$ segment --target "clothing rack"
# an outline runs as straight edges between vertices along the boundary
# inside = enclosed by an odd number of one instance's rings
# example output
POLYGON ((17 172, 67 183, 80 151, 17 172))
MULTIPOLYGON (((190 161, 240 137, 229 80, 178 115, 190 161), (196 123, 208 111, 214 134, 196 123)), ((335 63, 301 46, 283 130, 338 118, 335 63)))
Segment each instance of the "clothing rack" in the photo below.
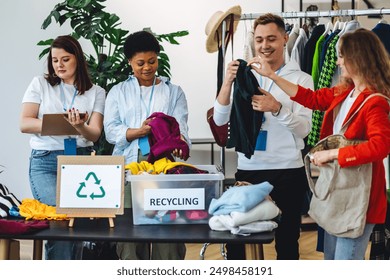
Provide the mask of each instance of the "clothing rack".
MULTIPOLYGON (((379 9, 365 9, 359 10, 353 9, 335 10, 321 11, 287 12, 273 13, 280 16, 285 19, 292 18, 302 18, 323 17, 330 17, 328 18, 337 17, 342 17, 349 16, 353 17, 358 16, 364 16, 375 15, 377 16, 390 15, 390 9, 386 8, 379 9)), ((256 19, 265 13, 250 13, 248 14, 242 14, 240 20, 251 20, 256 19)), ((388 160, 388 175, 390 178, 390 154, 388 160)), ((284 4, 282 0, 282 11, 284 8, 284 4)), ((354 2, 352 2, 352 3, 354 7, 354 2)))
MULTIPOLYGON (((315 11, 293 12, 289 12, 273 13, 280 16, 285 19, 290 18, 298 18, 321 17, 340 17, 351 16, 353 17, 358 16, 362 16, 375 15, 380 16, 390 14, 390 9, 384 8, 379 9, 369 9, 359 10, 351 9, 339 10, 319 11, 315 11)), ((242 14, 240 20, 250 20, 255 19, 264 14, 265 13, 250 13, 248 14, 242 14)))

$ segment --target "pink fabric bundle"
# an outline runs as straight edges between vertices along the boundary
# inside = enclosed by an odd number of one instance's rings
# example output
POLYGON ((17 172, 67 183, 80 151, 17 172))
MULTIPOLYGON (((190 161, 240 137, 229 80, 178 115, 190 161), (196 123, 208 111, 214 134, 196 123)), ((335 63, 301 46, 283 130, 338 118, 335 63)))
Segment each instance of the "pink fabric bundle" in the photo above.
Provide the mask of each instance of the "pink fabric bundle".
POLYGON ((189 148, 186 142, 180 138, 180 130, 179 125, 175 118, 160 112, 154 112, 149 118, 153 119, 149 124, 151 127, 151 133, 148 138, 150 147, 150 152, 148 158, 148 162, 153 163, 157 160, 166 157, 172 161, 174 160, 171 154, 174 149, 182 150, 184 160, 187 160, 189 156, 189 148))

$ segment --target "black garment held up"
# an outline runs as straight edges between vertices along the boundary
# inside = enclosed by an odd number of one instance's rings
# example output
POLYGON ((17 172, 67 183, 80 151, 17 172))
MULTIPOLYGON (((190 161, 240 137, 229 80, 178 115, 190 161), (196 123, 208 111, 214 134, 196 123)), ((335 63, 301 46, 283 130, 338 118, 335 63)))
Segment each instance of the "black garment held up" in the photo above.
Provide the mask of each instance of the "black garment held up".
POLYGON ((241 59, 237 59, 240 63, 234 84, 233 101, 230 119, 230 137, 227 143, 227 148, 231 148, 235 147, 235 151, 243 153, 249 159, 254 153, 256 142, 262 123, 264 112, 254 111, 251 104, 252 100, 251 99, 253 95, 257 94, 257 95, 261 94, 258 88, 259 84, 255 76, 251 71, 251 67, 247 66, 247 62, 241 59))

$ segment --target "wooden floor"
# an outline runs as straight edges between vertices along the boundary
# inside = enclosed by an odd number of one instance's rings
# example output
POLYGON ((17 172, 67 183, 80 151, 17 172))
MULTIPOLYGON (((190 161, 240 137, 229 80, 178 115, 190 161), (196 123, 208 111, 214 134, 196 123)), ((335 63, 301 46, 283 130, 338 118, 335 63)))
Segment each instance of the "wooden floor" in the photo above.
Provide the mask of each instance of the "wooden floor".
MULTIPOLYGON (((317 241, 317 231, 313 230, 307 231, 301 231, 301 233, 299 242, 300 246, 300 260, 323 260, 323 253, 316 251, 317 241)), ((210 244, 207 248, 204 257, 205 260, 223 260, 223 257, 221 255, 221 244, 210 244)), ((203 244, 186 244, 187 249, 186 260, 196 260, 200 259, 200 252, 202 248, 203 244)), ((264 260, 276 260, 276 253, 274 247, 274 242, 263 245, 264 255, 264 260)), ((365 259, 369 259, 370 245, 369 243, 366 253, 365 259)))
MULTIPOLYGON (((300 242, 300 259, 305 260, 322 260, 324 255, 316 250, 317 238, 317 233, 316 229, 311 231, 302 231, 301 234, 299 244, 300 242)), ((211 244, 207 247, 204 258, 206 260, 224 260, 220 253, 221 248, 221 244, 211 244)), ((25 260, 32 260, 32 241, 28 240, 20 240, 20 259, 25 260)), ((202 248, 203 244, 186 244, 187 250, 186 256, 185 260, 200 260, 200 252, 202 248)), ((264 255, 265 260, 276 260, 276 254, 274 248, 274 243, 272 243, 263 245, 264 255)), ((369 259, 369 253, 370 247, 369 245, 366 255, 366 259, 369 259)))
MULTIPOLYGON (((317 231, 302 231, 300 239, 300 259, 307 260, 323 260, 323 254, 316 251, 317 237, 317 231)), ((204 260, 224 260, 220 253, 221 248, 221 244, 210 244, 206 250, 205 256, 204 260)), ((186 260, 195 260, 200 259, 200 251, 202 247, 202 244, 186 244, 187 249, 186 260)), ((274 242, 263 245, 264 255, 265 260, 276 260, 276 255, 274 247, 274 242)))

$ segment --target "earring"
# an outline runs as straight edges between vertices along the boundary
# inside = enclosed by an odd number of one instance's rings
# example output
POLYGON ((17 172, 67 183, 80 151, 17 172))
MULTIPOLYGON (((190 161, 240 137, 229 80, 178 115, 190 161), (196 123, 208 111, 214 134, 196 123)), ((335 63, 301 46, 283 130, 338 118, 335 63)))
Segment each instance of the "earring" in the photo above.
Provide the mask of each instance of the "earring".
POLYGON ((53 78, 57 78, 58 77, 55 73, 55 72, 52 74, 53 78))

